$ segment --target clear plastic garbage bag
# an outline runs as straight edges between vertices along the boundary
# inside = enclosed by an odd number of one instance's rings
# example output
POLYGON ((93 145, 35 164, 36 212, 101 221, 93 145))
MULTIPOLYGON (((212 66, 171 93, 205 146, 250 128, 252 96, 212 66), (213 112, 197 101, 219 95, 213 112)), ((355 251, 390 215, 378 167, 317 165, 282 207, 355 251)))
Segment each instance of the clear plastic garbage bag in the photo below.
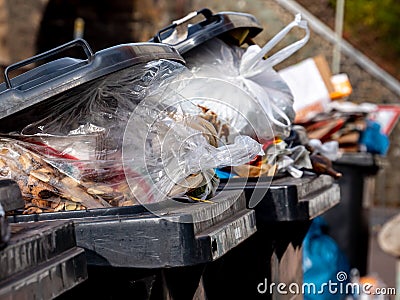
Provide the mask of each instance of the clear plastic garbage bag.
POLYGON ((203 109, 180 95, 179 91, 185 88, 186 78, 191 75, 184 66, 171 61, 159 60, 125 69, 81 86, 54 97, 46 111, 40 111, 42 118, 28 125, 20 132, 11 133, 0 140, 0 176, 14 179, 19 183, 26 201, 26 213, 32 213, 132 205, 161 201, 172 197, 188 195, 195 199, 206 199, 213 196, 219 181, 213 168, 246 163, 262 152, 260 144, 247 136, 236 135, 230 143, 222 143, 217 137, 216 126, 208 121, 203 109))

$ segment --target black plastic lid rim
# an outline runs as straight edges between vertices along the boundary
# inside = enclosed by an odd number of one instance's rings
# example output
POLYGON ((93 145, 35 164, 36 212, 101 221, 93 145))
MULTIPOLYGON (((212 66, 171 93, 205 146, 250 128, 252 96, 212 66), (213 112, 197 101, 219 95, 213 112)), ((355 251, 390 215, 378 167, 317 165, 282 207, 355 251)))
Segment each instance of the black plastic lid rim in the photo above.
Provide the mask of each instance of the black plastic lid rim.
POLYGON ((166 44, 144 43, 135 43, 119 45, 93 53, 86 41, 78 39, 51 50, 7 67, 4 74, 6 82, 0 85, 0 119, 11 115, 45 100, 51 97, 69 90, 82 84, 115 72, 135 65, 161 59, 169 60, 184 64, 185 62, 176 49, 166 44), (26 72, 12 79, 9 79, 8 73, 21 67, 52 56, 74 46, 82 46, 87 56, 86 60, 75 59, 67 58, 56 60, 26 72), (38 78, 33 78, 29 76, 38 76, 40 67, 55 71, 38 78))
POLYGON ((156 43, 167 43, 163 40, 170 36, 175 28, 183 23, 188 21, 194 17, 201 14, 205 17, 205 20, 192 25, 201 26, 200 30, 190 33, 185 40, 182 41, 175 44, 169 44, 175 47, 181 55, 211 39, 231 30, 239 28, 248 28, 250 31, 249 36, 254 37, 260 33, 263 29, 257 19, 251 14, 235 12, 221 12, 214 15, 209 9, 205 8, 195 12, 191 13, 180 20, 174 21, 168 26, 160 30, 150 41, 156 43), (167 35, 168 31, 171 34, 167 35))

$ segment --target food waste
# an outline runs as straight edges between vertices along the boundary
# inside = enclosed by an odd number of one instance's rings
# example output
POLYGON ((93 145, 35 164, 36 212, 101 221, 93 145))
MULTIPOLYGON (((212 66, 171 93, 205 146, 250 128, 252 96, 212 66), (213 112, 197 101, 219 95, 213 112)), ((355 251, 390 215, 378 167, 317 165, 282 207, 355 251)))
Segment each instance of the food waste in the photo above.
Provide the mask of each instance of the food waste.
MULTIPOLYGON (((97 182, 93 180, 94 172, 109 171, 111 170, 93 170, 91 173, 86 170, 79 170, 79 161, 73 161, 76 165, 76 170, 65 170, 54 160, 49 160, 44 156, 37 153, 32 145, 15 140, 2 138, 0 141, 0 176, 12 179, 18 183, 25 201, 25 205, 24 214, 78 210, 83 210, 89 208, 100 208, 105 207, 135 205, 129 196, 129 189, 127 184, 121 181, 117 184, 107 184, 98 180, 97 176, 97 182), (80 171, 81 173, 80 178, 70 173, 80 171)), ((113 176, 117 176, 114 171, 113 176)))

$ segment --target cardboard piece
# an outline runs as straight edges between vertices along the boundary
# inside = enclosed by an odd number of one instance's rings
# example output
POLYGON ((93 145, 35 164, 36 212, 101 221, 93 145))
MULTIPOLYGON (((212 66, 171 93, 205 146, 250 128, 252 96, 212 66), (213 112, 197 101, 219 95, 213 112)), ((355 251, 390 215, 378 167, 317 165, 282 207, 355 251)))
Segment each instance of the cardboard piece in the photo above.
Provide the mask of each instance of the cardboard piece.
POLYGON ((313 58, 309 58, 279 71, 279 73, 283 79, 288 85, 291 90, 294 97, 294 109, 296 113, 295 123, 300 123, 305 122, 311 118, 316 114, 324 111, 327 105, 331 101, 330 94, 335 91, 331 81, 331 73, 328 64, 323 56, 318 56, 313 58))

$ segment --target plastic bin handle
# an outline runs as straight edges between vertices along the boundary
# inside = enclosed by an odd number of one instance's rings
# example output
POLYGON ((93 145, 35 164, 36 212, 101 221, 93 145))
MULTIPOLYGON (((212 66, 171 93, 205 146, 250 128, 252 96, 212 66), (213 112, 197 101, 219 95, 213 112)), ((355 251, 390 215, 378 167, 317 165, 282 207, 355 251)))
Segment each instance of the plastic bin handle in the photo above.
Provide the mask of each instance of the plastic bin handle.
POLYGON ((72 41, 64 44, 52 49, 16 63, 9 66, 4 70, 4 74, 5 82, 7 89, 11 89, 12 87, 11 81, 8 74, 12 71, 22 67, 30 64, 47 58, 57 54, 71 48, 76 46, 80 46, 83 48, 89 63, 93 59, 94 53, 86 41, 82 39, 76 39, 72 41))
POLYGON ((154 42, 158 43, 162 43, 162 39, 161 34, 169 30, 173 29, 182 24, 192 19, 200 14, 201 14, 205 17, 207 21, 211 20, 213 16, 213 14, 211 10, 207 8, 203 8, 203 9, 193 12, 190 13, 186 16, 178 20, 173 21, 170 25, 160 30, 153 38, 154 42))

